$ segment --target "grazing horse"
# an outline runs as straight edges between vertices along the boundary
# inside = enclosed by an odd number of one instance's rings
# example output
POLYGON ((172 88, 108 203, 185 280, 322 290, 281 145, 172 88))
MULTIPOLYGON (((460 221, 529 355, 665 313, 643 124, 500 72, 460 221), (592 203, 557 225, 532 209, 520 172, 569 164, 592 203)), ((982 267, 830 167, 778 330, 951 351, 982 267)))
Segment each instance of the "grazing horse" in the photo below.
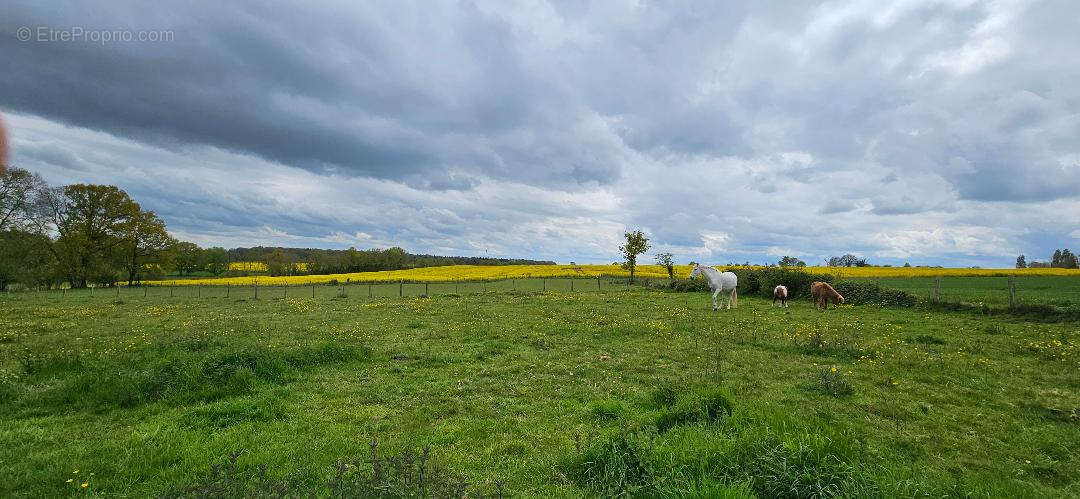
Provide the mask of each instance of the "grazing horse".
POLYGON ((773 291, 773 303, 775 306, 778 299, 781 302, 779 306, 787 308, 788 289, 783 285, 777 285, 773 291))
POLYGON ((695 264, 693 267, 689 278, 692 280, 700 274, 705 276, 708 283, 713 291, 712 296, 713 310, 719 309, 716 299, 721 292, 731 291, 727 301, 727 309, 731 308, 733 303, 737 309, 737 289, 738 279, 735 273, 729 272, 720 272, 716 269, 712 267, 702 266, 695 264))
POLYGON ((811 288, 813 298, 816 306, 822 309, 827 309, 830 301, 836 304, 844 304, 844 297, 838 293, 832 286, 825 282, 817 281, 812 283, 811 288))

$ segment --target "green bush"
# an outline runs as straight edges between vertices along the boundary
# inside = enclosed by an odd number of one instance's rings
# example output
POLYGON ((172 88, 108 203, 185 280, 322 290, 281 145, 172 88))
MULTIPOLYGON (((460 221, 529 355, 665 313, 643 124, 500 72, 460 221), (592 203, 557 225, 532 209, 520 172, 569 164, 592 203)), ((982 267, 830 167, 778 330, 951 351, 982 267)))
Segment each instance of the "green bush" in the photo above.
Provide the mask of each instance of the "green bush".
POLYGON ((778 285, 783 285, 787 287, 790 299, 810 296, 811 284, 816 281, 833 282, 833 276, 826 274, 818 274, 790 268, 778 267, 769 267, 756 269, 741 267, 731 267, 720 270, 734 272, 738 277, 739 284, 738 289, 740 294, 748 296, 754 295, 771 299, 774 288, 778 285))
POLYGON ((844 297, 846 304, 859 305, 869 304, 892 307, 913 307, 919 302, 916 297, 903 291, 882 287, 873 282, 859 281, 845 281, 834 284, 834 288, 844 297))
MULTIPOLYGON (((738 278, 738 291, 740 295, 771 298, 773 290, 777 285, 783 285, 787 287, 789 292, 789 299, 809 296, 811 283, 816 281, 833 282, 833 276, 826 274, 817 274, 791 268, 774 267, 760 268, 734 267, 724 267, 717 270, 734 272, 738 278)), ((690 292, 711 291, 708 283, 704 277, 699 277, 693 280, 685 279, 677 279, 673 281, 650 281, 648 285, 653 288, 680 292, 690 292)))

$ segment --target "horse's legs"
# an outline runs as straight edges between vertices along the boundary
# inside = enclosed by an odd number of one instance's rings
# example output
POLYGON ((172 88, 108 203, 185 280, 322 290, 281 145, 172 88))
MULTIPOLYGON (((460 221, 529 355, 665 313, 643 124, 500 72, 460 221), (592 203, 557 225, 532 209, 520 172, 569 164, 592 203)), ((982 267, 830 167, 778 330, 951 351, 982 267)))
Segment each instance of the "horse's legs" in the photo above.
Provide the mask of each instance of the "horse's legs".
POLYGON ((717 296, 720 292, 719 288, 713 292, 712 297, 713 309, 714 311, 718 309, 719 308, 716 301, 717 296))

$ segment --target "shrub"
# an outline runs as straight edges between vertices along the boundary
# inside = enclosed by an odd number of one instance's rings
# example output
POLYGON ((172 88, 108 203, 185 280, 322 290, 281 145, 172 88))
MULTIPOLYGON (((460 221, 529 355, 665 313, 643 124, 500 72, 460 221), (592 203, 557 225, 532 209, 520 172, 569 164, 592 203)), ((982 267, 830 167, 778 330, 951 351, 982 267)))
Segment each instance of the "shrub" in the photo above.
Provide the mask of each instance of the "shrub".
MULTIPOLYGON (((772 292, 776 285, 785 285, 788 289, 790 298, 801 296, 809 296, 811 283, 818 281, 833 282, 833 276, 826 274, 816 274, 793 268, 770 267, 764 268, 727 267, 718 269, 722 271, 732 271, 738 276, 738 290, 741 295, 754 295, 768 298, 772 298, 772 292)), ((711 291, 706 279, 702 277, 693 280, 683 279, 677 279, 673 281, 656 281, 648 283, 649 287, 679 292, 690 292, 711 291)))
POLYGON ((914 307, 918 302, 916 297, 900 290, 891 289, 882 287, 872 282, 850 281, 835 283, 834 287, 844 298, 846 304, 861 305, 869 304, 892 307, 914 307))
POLYGON ((771 298, 773 290, 777 285, 785 285, 788 289, 790 299, 810 296, 811 284, 816 281, 833 282, 833 276, 826 274, 818 274, 790 268, 774 267, 757 268, 732 267, 719 270, 734 272, 738 277, 739 284, 738 289, 740 294, 771 298))

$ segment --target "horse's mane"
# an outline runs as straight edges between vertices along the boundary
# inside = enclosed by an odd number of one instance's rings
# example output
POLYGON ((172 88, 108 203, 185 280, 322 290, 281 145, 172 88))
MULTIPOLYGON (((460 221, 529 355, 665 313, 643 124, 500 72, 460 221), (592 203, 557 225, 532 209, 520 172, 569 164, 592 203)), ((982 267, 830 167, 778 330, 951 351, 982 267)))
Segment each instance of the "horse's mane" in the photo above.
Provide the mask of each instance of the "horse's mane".
POLYGON ((706 271, 714 273, 720 273, 719 269, 715 268, 716 267, 702 265, 698 265, 698 268, 702 270, 704 272, 706 271))

